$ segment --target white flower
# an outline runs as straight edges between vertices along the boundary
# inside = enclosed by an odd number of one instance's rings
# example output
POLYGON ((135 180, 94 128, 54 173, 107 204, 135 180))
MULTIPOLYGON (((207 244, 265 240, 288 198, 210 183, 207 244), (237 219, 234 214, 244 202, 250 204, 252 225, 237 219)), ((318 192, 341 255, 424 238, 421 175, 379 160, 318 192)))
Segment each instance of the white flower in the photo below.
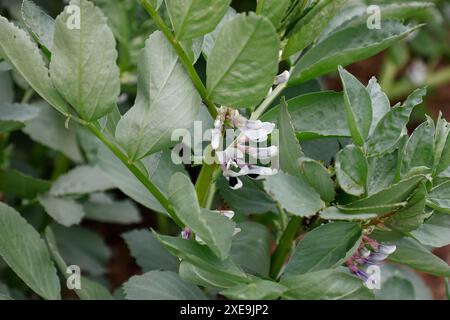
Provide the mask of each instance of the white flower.
POLYGON ((266 148, 244 147, 248 154, 254 158, 263 160, 264 159, 268 159, 272 158, 278 154, 278 148, 275 146, 271 146, 267 148, 266 148))
POLYGON ((267 140, 268 136, 271 134, 275 127, 274 123, 267 122, 263 122, 259 120, 247 120, 244 124, 238 127, 244 135, 244 136, 252 141, 258 142, 262 142, 267 140))
POLYGON ((289 71, 286 70, 275 78, 274 84, 277 85, 283 84, 289 81, 290 75, 289 71))
POLYGON ((250 156, 250 161, 269 160, 278 155, 278 149, 276 146, 262 147, 256 147, 248 144, 253 141, 257 146, 257 143, 266 141, 275 128, 275 124, 258 120, 250 120, 239 114, 238 110, 229 108, 221 107, 214 123, 214 127, 212 137, 212 146, 216 151, 216 157, 221 167, 224 176, 232 189, 239 189, 244 185, 239 177, 247 175, 252 178, 257 178, 260 176, 277 174, 277 169, 255 165, 246 162, 246 155, 250 156), (223 151, 218 151, 222 137, 223 128, 227 120, 235 128, 239 129, 241 133, 238 138, 227 148, 223 151))
POLYGON ((214 122, 214 128, 212 131, 211 145, 214 150, 216 150, 219 148, 222 137, 222 130, 223 126, 221 121, 222 120, 218 119, 214 122))

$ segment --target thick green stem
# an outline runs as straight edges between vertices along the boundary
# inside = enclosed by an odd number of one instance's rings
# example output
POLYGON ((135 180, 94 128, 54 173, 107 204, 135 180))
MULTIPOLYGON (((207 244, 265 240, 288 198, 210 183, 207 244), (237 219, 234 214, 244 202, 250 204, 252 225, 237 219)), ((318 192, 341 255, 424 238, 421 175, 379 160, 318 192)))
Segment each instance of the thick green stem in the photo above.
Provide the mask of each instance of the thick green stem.
POLYGON ((261 15, 264 7, 265 1, 266 0, 258 0, 257 2, 256 13, 257 15, 261 15))
POLYGON ((277 86, 273 91, 258 107, 251 115, 251 119, 254 120, 258 119, 270 106, 275 100, 282 92, 287 86, 287 82, 277 86))
POLYGON ((290 221, 284 232, 274 253, 271 260, 271 264, 270 277, 273 279, 278 279, 281 270, 288 256, 291 251, 293 243, 302 220, 302 218, 297 216, 293 216, 290 221))
POLYGON ((216 164, 204 164, 202 167, 199 175, 196 182, 195 187, 200 207, 206 208, 210 192, 213 185, 213 179, 214 173, 219 166, 216 164))
POLYGON ((168 40, 169 41, 179 57, 183 65, 190 76, 192 80, 194 85, 202 98, 208 109, 213 119, 217 118, 217 109, 214 103, 209 99, 207 91, 200 77, 194 67, 191 61, 185 52, 180 43, 174 36, 168 27, 163 20, 159 15, 155 8, 150 4, 148 0, 139 0, 141 4, 152 18, 154 22, 163 33, 168 40))
POLYGON ((168 200, 165 196, 155 184, 144 174, 142 172, 135 164, 131 163, 126 155, 100 131, 94 124, 90 123, 91 124, 86 124, 87 128, 106 146, 113 152, 115 156, 121 160, 121 161, 134 175, 159 202, 171 217, 173 220, 180 228, 184 228, 184 224, 180 221, 168 200))

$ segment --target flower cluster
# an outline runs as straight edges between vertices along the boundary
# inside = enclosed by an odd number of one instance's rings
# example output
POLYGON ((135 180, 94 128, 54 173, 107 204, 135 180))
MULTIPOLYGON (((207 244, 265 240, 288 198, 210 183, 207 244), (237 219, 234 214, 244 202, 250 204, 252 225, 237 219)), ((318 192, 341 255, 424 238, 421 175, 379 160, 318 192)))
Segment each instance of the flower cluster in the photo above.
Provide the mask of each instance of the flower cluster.
POLYGON ((367 235, 363 235, 362 242, 358 250, 346 263, 351 272, 363 280, 365 285, 370 288, 373 288, 377 280, 374 275, 366 271, 371 266, 380 266, 387 257, 391 254, 395 252, 396 246, 392 244, 382 244, 373 239, 369 238, 367 235))
POLYGON ((275 128, 275 124, 258 120, 250 120, 239 114, 238 110, 230 108, 220 107, 218 115, 214 123, 214 128, 212 132, 211 146, 215 151, 217 159, 222 169, 224 175, 232 189, 238 189, 242 187, 242 181, 238 178, 241 176, 249 176, 250 178, 257 179, 261 176, 273 175, 278 172, 277 164, 275 167, 267 167, 259 165, 259 161, 267 161, 278 155, 278 148, 275 146, 263 147, 258 144, 266 141, 275 128), (223 138, 223 133, 226 125, 238 130, 237 138, 223 151, 219 151, 223 138))

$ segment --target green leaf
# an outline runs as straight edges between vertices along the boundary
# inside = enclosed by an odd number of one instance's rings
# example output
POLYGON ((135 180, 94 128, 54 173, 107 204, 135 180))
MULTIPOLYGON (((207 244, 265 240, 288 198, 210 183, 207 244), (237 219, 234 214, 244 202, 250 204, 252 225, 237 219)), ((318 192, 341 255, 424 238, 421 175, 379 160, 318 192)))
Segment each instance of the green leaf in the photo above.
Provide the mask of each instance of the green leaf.
MULTIPOLYGON (((108 290, 100 284, 90 280, 83 276, 81 279, 81 288, 74 290, 81 300, 113 300, 113 298, 108 290)), ((67 265, 58 251, 58 247, 53 233, 51 228, 47 227, 45 231, 45 236, 46 242, 52 256, 61 272, 67 280, 71 273, 67 273, 67 265)))
POLYGON ((372 77, 367 86, 367 90, 369 93, 371 99, 372 109, 372 122, 370 130, 371 135, 376 127, 376 126, 386 113, 388 113, 391 107, 389 99, 386 94, 382 91, 381 87, 378 83, 377 79, 374 77, 372 77))
POLYGON ((344 103, 347 116, 347 120, 352 136, 354 143, 359 146, 363 146, 369 134, 372 122, 373 111, 372 110, 371 98, 366 88, 351 74, 341 67, 339 67, 339 71, 344 88, 344 103))
POLYGON ((54 30, 54 19, 50 17, 50 16, 31 0, 23 0, 22 5, 21 11, 22 17, 26 25, 30 30, 36 37, 38 39, 39 43, 46 47, 50 51, 52 51, 53 44, 54 30))
POLYGON ((213 272, 208 271, 202 268, 196 266, 186 261, 182 261, 179 267, 179 274, 181 278, 190 283, 209 288, 220 288, 218 289, 230 288, 239 284, 240 282, 235 280, 231 280, 223 277, 213 272))
POLYGON ((367 191, 367 195, 372 195, 380 191, 389 187, 393 182, 396 177, 397 169, 398 155, 398 151, 390 153, 387 153, 381 156, 377 156, 368 158, 368 166, 367 191))
POLYGON ((295 85, 315 78, 333 71, 340 65, 346 66, 356 61, 363 60, 380 52, 402 39, 418 28, 416 27, 405 26, 397 21, 386 21, 381 29, 372 30, 368 33, 366 21, 356 26, 349 27, 332 34, 308 51, 298 62, 291 76, 289 85, 295 85))
POLYGON ((157 10, 158 10, 161 5, 162 5, 164 0, 149 0, 149 1, 153 7, 157 10))
POLYGON ((144 272, 155 270, 160 270, 177 271, 179 263, 176 258, 167 251, 149 230, 133 230, 122 234, 122 238, 125 240, 132 255, 136 260, 137 264, 141 267, 144 272))
POLYGON ((450 126, 448 122, 443 119, 441 113, 436 126, 435 149, 435 167, 434 174, 438 175, 450 167, 450 126))
POLYGON ((221 276, 225 279, 232 281, 248 282, 248 276, 229 258, 222 260, 215 255, 207 246, 202 245, 190 240, 185 240, 179 237, 172 237, 159 235, 154 233, 155 237, 161 242, 166 249, 174 255, 198 267, 221 276))
POLYGON ((399 210, 392 216, 384 222, 386 226, 395 230, 402 232, 408 232, 412 230, 416 229, 421 226, 428 215, 425 211, 425 206, 427 193, 426 184, 422 182, 419 186, 414 194, 408 199, 406 207, 399 210))
MULTIPOLYGON (((399 265, 389 264, 384 264, 381 268, 381 274, 383 275, 381 279, 381 288, 383 289, 384 283, 393 277, 400 277, 406 279, 413 285, 414 291, 414 299, 419 300, 433 300, 432 294, 430 288, 426 284, 420 274, 413 270, 407 267, 399 265)), ((375 293, 378 299, 378 290, 376 290, 375 293)))
POLYGON ((90 121, 97 120, 113 110, 120 91, 119 69, 116 64, 117 57, 116 44, 113 33, 109 28, 105 17, 99 8, 95 7, 92 3, 86 0, 71 0, 70 4, 79 8, 79 22, 72 11, 67 9, 56 18, 54 40, 50 65, 51 78, 55 86, 61 94, 72 106, 83 120, 90 121), (77 21, 81 24, 76 25, 77 21))
POLYGON ((367 147, 366 147, 368 154, 372 156, 381 155, 392 150, 397 145, 401 138, 405 133, 407 124, 409 120, 411 113, 416 105, 420 104, 424 95, 426 94, 426 89, 418 89, 412 93, 403 106, 395 107, 390 110, 379 122, 375 128, 367 143, 367 147))
POLYGON ((181 173, 177 173, 171 177, 169 184, 169 201, 173 207, 178 218, 187 226, 192 229, 195 235, 201 238, 216 255, 222 259, 227 258, 231 245, 231 241, 234 231, 235 223, 223 215, 200 208, 195 189, 189 178, 185 175, 181 173))
POLYGON ((275 202, 265 193, 261 182, 245 177, 240 178, 243 183, 243 187, 237 190, 232 190, 225 178, 221 177, 217 182, 216 185, 220 194, 224 200, 231 208, 234 212, 244 214, 263 214, 271 211, 276 212, 275 202))
POLYGON ((368 163, 361 149, 353 145, 348 145, 337 154, 335 167, 337 180, 340 186, 346 193, 357 196, 363 195, 366 191, 366 184, 368 173, 368 163))
POLYGON ((211 32, 221 20, 226 13, 231 1, 232 0, 212 0, 207 2, 200 0, 166 0, 166 4, 175 34, 176 39, 179 40, 191 39, 211 32))
POLYGON ((122 118, 117 125, 116 138, 126 151, 131 160, 138 160, 149 154, 157 152, 177 143, 171 139, 173 131, 177 129, 189 128, 197 115, 201 103, 201 99, 172 46, 160 31, 152 34, 146 42, 145 48, 141 51, 138 62, 138 91, 135 104, 122 118))
POLYGON ((0 104, 0 133, 12 131, 19 129, 23 127, 25 123, 37 117, 39 113, 39 109, 32 106, 20 104, 12 104, 6 103, 4 104, 0 104))
POLYGON ((384 282, 379 293, 377 295, 378 298, 382 300, 415 300, 415 290, 413 284, 407 279, 399 275, 395 275, 384 282))
POLYGON ((268 18, 272 23, 277 30, 291 5, 291 0, 265 0, 261 14, 268 18))
MULTIPOLYGON (((390 4, 385 1, 378 1, 381 2, 385 2, 386 4, 381 3, 379 6, 381 18, 381 26, 384 27, 383 23, 387 20, 396 19, 402 21, 409 19, 428 21, 433 21, 433 19, 440 19, 440 13, 436 12, 435 4, 430 2, 408 1, 390 4)), ((367 12, 367 7, 362 4, 361 9, 352 19, 348 24, 352 25, 367 21, 367 20, 372 14, 371 12, 367 12)))
POLYGON ((232 260, 249 273, 266 277, 268 276, 270 267, 271 241, 271 235, 268 229, 264 225, 253 222, 244 222, 237 225, 240 230, 242 231, 234 236, 230 253, 232 260))
POLYGON ((329 269, 336 267, 343 263, 348 256, 352 254, 358 245, 362 234, 362 230, 358 224, 353 222, 333 222, 321 226, 307 233, 297 246, 287 265, 284 273, 284 277, 312 272, 320 270, 329 269))
MULTIPOLYGON (((149 192, 142 184, 114 154, 103 145, 99 150, 99 160, 98 165, 106 174, 111 181, 125 194, 137 202, 148 208, 158 212, 167 213, 161 205, 149 192)), ((167 195, 167 178, 178 172, 185 172, 183 166, 173 164, 171 160, 170 150, 154 154, 145 158, 140 162, 147 172, 150 180, 157 185, 162 192, 167 195)))
POLYGON ((373 299, 373 293, 363 285, 362 280, 347 273, 336 270, 324 270, 282 279, 281 284, 287 287, 289 289, 281 296, 286 299, 305 300, 356 300, 365 299, 363 300, 373 299))
POLYGON ((333 17, 347 0, 325 0, 320 2, 319 2, 294 26, 292 31, 288 35, 289 39, 283 53, 283 57, 287 58, 296 53, 304 49, 314 42, 328 24, 333 17))
POLYGON ((11 296, 10 290, 9 290, 7 286, 0 282, 0 301, 5 300, 14 300, 11 296))
POLYGON ((3 17, 0 17, 0 55, 4 57, 7 61, 30 85, 36 92, 61 113, 68 115, 69 106, 54 87, 50 78, 48 69, 42 55, 37 46, 26 32, 20 29, 3 17))
POLYGON ((111 252, 107 245, 100 235, 95 232, 88 229, 76 226, 68 228, 60 225, 54 224, 51 228, 56 238, 56 242, 64 259, 70 264, 77 264, 83 271, 88 273, 93 276, 99 276, 107 273, 107 264, 111 257, 111 252))
POLYGON ((309 217, 314 215, 326 205, 321 199, 319 194, 305 182, 298 178, 282 172, 280 172, 274 176, 267 177, 264 183, 264 187, 267 193, 285 209, 292 214, 303 217, 309 217))
POLYGON ((250 13, 251 15, 239 14, 222 28, 214 47, 208 58, 206 73, 207 77, 207 87, 208 97, 219 104, 237 107, 248 107, 258 104, 267 94, 269 89, 272 85, 278 69, 278 62, 280 43, 276 32, 273 26, 267 18, 250 13))
POLYGON ((195 64, 199 58, 202 52, 204 38, 202 37, 198 37, 196 38, 182 41, 180 44, 190 60, 192 64, 195 64))
MULTIPOLYGON (((291 117, 293 125, 299 138, 304 139, 322 137, 348 137, 350 134, 345 113, 343 94, 335 92, 319 92, 302 95, 288 101, 288 111, 291 117)), ((278 117, 280 107, 274 107, 262 116, 261 120, 275 122, 278 117)))
POLYGON ((280 110, 278 118, 279 136, 279 165, 280 169, 287 173, 291 175, 300 177, 299 159, 304 156, 301 147, 297 138, 293 127, 292 122, 285 99, 283 97, 281 100, 280 110))
POLYGON ((350 213, 344 212, 335 207, 328 207, 320 213, 320 217, 323 219, 332 220, 344 220, 348 221, 359 220, 367 220, 372 219, 377 217, 377 214, 372 214, 368 213, 364 214, 350 213))
POLYGON ((221 291, 220 294, 230 299, 237 300, 274 300, 279 298, 286 290, 284 286, 276 282, 265 280, 257 280, 249 284, 241 284, 226 290, 221 291))
POLYGON ((419 175, 400 181, 400 182, 378 192, 366 198, 358 200, 346 205, 338 206, 339 209, 346 212, 365 213, 374 213, 381 214, 390 212, 397 208, 406 206, 405 202, 421 182, 425 180, 425 176, 419 175))
POLYGON ((6 62, 2 61, 4 62, 0 62, 0 98, 2 102, 2 104, 10 104, 14 102, 14 92, 13 81, 9 71, 7 70, 2 70, 2 66, 6 66, 7 65, 9 66, 6 62))
POLYGON ((411 232, 412 236, 424 245, 438 248, 446 246, 450 244, 450 215, 437 212, 435 212, 429 220, 428 220, 421 226, 418 229, 411 232))
POLYGON ((220 32, 226 23, 232 20, 236 15, 237 14, 235 10, 231 7, 229 7, 227 12, 225 15, 213 31, 209 33, 204 36, 203 46, 202 50, 205 57, 208 58, 216 42, 217 38, 220 33, 220 32))
POLYGON ((450 277, 450 267, 447 263, 431 253, 431 252, 416 241, 408 238, 404 238, 393 242, 397 246, 396 250, 388 259, 393 262, 409 266, 414 269, 438 276, 450 277))
POLYGON ((0 191, 4 192, 8 194, 10 193, 22 198, 33 199, 39 194, 48 191, 51 185, 50 182, 25 175, 18 171, 11 169, 6 169, 0 168, 0 191))
POLYGON ((330 203, 334 200, 335 196, 335 186, 330 173, 322 164, 317 161, 307 158, 303 158, 300 162, 300 166, 302 175, 308 183, 311 186, 319 193, 323 201, 330 203))
POLYGON ((60 177, 53 183, 49 193, 53 196, 73 195, 86 194, 113 189, 114 185, 108 180, 108 178, 98 167, 94 166, 83 165, 76 167, 60 177))
POLYGON ((306 156, 316 160, 321 161, 326 165, 331 165, 335 159, 336 154, 344 147, 350 143, 350 139, 342 138, 336 138, 328 137, 328 138, 309 140, 301 141, 302 147, 306 156))
POLYGON ((428 117, 428 120, 415 129, 408 141, 403 151, 401 167, 401 175, 404 176, 408 174, 410 170, 416 167, 427 167, 431 170, 433 168, 434 160, 434 141, 435 129, 433 121, 428 117))
POLYGON ((115 200, 107 195, 102 193, 90 195, 89 202, 84 203, 83 207, 86 214, 87 219, 108 223, 127 224, 132 224, 141 222, 141 217, 139 211, 134 202, 130 201, 129 199, 121 200, 115 200))
POLYGON ((25 133, 34 141, 44 145, 50 148, 61 152, 73 161, 78 163, 83 161, 83 157, 79 148, 76 135, 75 124, 72 122, 67 130, 65 127, 65 121, 64 117, 54 110, 46 103, 37 103, 33 106, 39 107, 39 115, 31 121, 27 123, 23 131, 25 133))
POLYGON ((16 210, 0 202, 0 255, 9 266, 32 290, 45 299, 53 300, 60 299, 60 285, 56 270, 52 262, 46 245, 36 230, 24 220, 16 210))
POLYGON ((205 294, 197 286, 187 283, 181 279, 179 275, 171 271, 151 271, 142 275, 133 277, 124 284, 123 287, 126 294, 126 299, 131 300, 206 300, 207 298, 205 294))
POLYGON ((86 214, 84 210, 82 205, 78 203, 74 200, 66 198, 60 198, 47 195, 38 197, 39 202, 45 210, 47 214, 53 218, 57 222, 67 227, 74 225, 78 225, 86 214))
POLYGON ((427 199, 427 205, 435 209, 446 213, 450 213, 450 181, 441 184, 433 188, 430 192, 427 199))

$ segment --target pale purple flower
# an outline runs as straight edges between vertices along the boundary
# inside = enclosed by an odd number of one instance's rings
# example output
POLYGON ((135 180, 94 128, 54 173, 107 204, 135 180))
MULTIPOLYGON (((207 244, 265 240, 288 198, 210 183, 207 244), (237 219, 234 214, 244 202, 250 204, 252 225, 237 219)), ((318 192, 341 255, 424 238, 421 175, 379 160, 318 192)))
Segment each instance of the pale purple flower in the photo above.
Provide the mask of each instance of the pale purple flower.
POLYGON ((365 270, 372 266, 376 265, 380 265, 387 259, 389 255, 395 252, 396 246, 392 244, 382 244, 371 238, 365 235, 363 238, 359 248, 355 254, 347 261, 347 265, 351 272, 363 280, 365 285, 369 288, 373 288, 376 283, 376 279, 375 276, 368 274, 365 270))
POLYGON ((188 240, 192 239, 192 230, 189 228, 184 228, 181 233, 181 237, 186 240, 188 240))

